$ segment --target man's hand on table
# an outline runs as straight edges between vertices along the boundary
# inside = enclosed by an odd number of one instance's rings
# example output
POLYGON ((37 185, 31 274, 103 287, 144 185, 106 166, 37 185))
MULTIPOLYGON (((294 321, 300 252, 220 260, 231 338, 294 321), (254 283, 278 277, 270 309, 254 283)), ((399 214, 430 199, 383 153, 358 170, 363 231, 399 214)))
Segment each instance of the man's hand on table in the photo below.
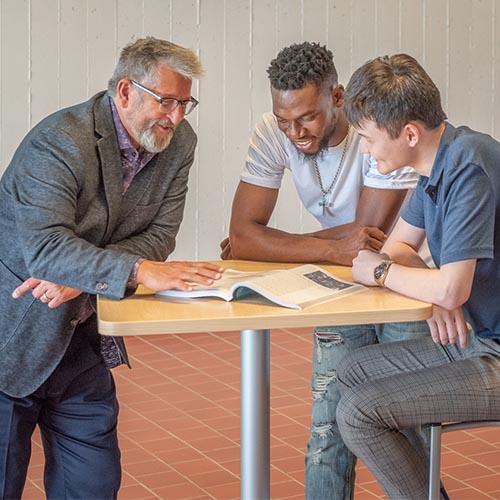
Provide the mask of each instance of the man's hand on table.
POLYGON ((363 226, 355 222, 329 229, 325 229, 309 235, 324 240, 328 240, 329 249, 326 261, 327 260, 335 264, 351 266, 354 259, 361 250, 368 250, 378 252, 382 247, 387 237, 385 233, 377 227, 363 226))
POLYGON ((145 260, 140 265, 137 272, 137 283, 141 284, 154 291, 173 289, 184 291, 191 291, 193 283, 205 285, 212 285, 216 279, 220 279, 225 269, 212 263, 183 261, 161 262, 145 260))
POLYGON ((352 272, 353 280, 367 286, 377 286, 374 277, 374 269, 384 260, 388 259, 388 255, 366 250, 361 250, 356 258, 353 259, 352 266, 352 272))
POLYGON ((18 298, 22 296, 27 292, 31 290, 32 295, 43 303, 46 303, 49 308, 56 308, 66 302, 79 296, 82 292, 79 290, 47 281, 34 278, 29 278, 12 292, 12 298, 18 298))

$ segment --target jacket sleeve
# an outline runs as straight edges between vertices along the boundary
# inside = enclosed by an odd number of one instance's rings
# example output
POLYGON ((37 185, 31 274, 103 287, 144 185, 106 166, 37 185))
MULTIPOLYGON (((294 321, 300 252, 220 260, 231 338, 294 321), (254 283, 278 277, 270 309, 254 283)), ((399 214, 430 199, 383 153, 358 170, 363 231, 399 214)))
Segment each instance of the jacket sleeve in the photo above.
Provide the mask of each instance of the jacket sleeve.
POLYGON ((119 248, 101 248, 79 237, 76 233, 75 216, 79 191, 83 186, 73 165, 80 160, 78 149, 67 136, 64 140, 52 134, 39 133, 32 137, 18 149, 13 160, 16 164, 11 193, 13 200, 16 225, 24 261, 31 276, 68 286, 93 294, 100 294, 113 298, 120 298, 124 296, 127 280, 138 256, 119 248))

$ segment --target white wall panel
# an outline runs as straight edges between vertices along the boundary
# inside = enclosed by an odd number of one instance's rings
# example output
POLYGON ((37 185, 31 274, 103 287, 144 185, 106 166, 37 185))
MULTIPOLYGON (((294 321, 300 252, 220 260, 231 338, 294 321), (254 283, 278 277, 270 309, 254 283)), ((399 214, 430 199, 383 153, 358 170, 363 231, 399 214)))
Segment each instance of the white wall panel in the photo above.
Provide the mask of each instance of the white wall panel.
MULTIPOLYGON (((271 101, 269 91, 269 82, 267 78, 266 70, 271 59, 275 56, 278 49, 276 26, 276 5, 275 0, 252 0, 251 7, 251 23, 250 56, 251 84, 249 89, 251 101, 251 121, 252 125, 256 123, 264 112, 270 110, 271 101)), ((241 61, 240 65, 245 66, 245 61, 241 61)))
POLYGON ((471 65, 470 40, 471 19, 472 11, 472 2, 468 0, 454 0, 449 3, 449 48, 448 52, 449 62, 449 77, 448 100, 447 107, 450 120, 461 123, 467 123, 470 118, 472 105, 471 98, 471 86, 472 82, 471 65))
POLYGON ((471 7, 469 54, 470 62, 470 100, 471 104, 469 117, 462 120, 473 128, 491 133, 493 117, 491 111, 493 104, 493 74, 492 70, 494 61, 493 26, 490 22, 483 22, 492 18, 492 0, 473 0, 471 7))
POLYGON ((449 6, 447 0, 424 0, 424 53, 422 62, 427 71, 434 81, 440 91, 443 105, 446 112, 448 105, 449 60, 448 48, 449 46, 448 37, 448 16, 449 6))
POLYGON ((400 37, 398 51, 411 54, 420 61, 423 62, 424 40, 424 22, 425 2, 412 0, 399 0, 399 19, 400 17, 399 33, 400 37))
POLYGON ((368 60, 378 55, 376 50, 377 36, 376 24, 377 12, 377 0, 366 0, 362 1, 352 0, 351 5, 351 25, 352 29, 351 38, 351 56, 350 73, 368 60))
MULTIPOLYGON (((270 61, 284 45, 305 40, 325 42, 333 52, 341 83, 346 84, 352 71, 368 59, 383 54, 407 51, 421 61, 440 89, 444 106, 452 123, 465 123, 500 138, 500 25, 500 0, 0 0, 0 173, 4 170, 20 140, 34 123, 57 108, 74 104, 105 88, 123 44, 146 35, 162 37, 198 51, 206 70, 206 77, 193 85, 193 93, 202 103, 189 119, 199 136, 199 145, 190 180, 185 217, 178 240, 175 258, 216 258, 219 253, 218 242, 227 234, 232 197, 245 159, 249 133, 263 112, 272 109, 266 70, 270 61)), ((312 230, 317 225, 298 203, 291 179, 286 178, 272 223, 285 229, 298 232, 312 230)))
POLYGON ((302 5, 302 39, 305 40, 317 42, 323 44, 328 44, 328 17, 329 9, 328 0, 303 0, 302 5))
POLYGON ((349 0, 331 0, 329 4, 328 15, 328 35, 327 39, 329 48, 333 53, 336 67, 339 77, 339 83, 346 85, 352 71, 351 65, 352 49, 352 41, 355 36, 359 36, 359 33, 353 33, 353 9, 349 0))
POLYGON ((1 172, 5 168, 19 142, 29 129, 30 125, 30 90, 29 86, 31 61, 30 54, 30 2, 26 0, 2 0, 0 6, 1 30, 0 37, 0 73, 1 77, 0 88, 0 144, 1 172))
MULTIPOLYGON (((199 242, 205 247, 203 242, 198 240, 199 222, 199 213, 198 196, 199 192, 198 171, 198 152, 191 170, 188 186, 189 190, 184 215, 184 220, 179 232, 175 256, 180 258, 191 259, 199 255, 198 246, 199 242)), ((171 41, 196 51, 199 47, 199 32, 200 0, 172 0, 171 41)), ((189 118, 189 122, 197 129, 198 125, 199 114, 196 110, 189 118)), ((193 95, 199 95, 196 82, 193 86, 193 95)), ((215 5, 214 0, 207 0, 211 5, 215 5)), ((206 125, 208 130, 211 126, 209 121, 206 125)), ((212 246, 206 245, 206 248, 212 250, 212 246)), ((210 167, 207 162, 206 167, 210 167)), ((214 186, 214 190, 219 188, 214 186)))
POLYGON ((81 49, 86 50, 87 60, 88 75, 87 84, 87 95, 91 96, 105 88, 110 77, 116 61, 116 38, 118 29, 116 15, 116 3, 112 0, 87 0, 87 44, 81 49))
POLYGON ((198 231, 197 235, 198 241, 208 248, 217 249, 221 238, 221 217, 214 219, 214 214, 222 215, 224 208, 221 192, 223 185, 224 124, 223 119, 225 79, 224 70, 224 57, 226 41, 224 20, 225 10, 223 1, 202 2, 200 12, 200 57, 208 71, 200 83, 199 99, 201 104, 197 114, 200 122, 209 124, 205 132, 199 136, 198 149, 198 163, 197 218, 198 231))
POLYGON ((493 104, 491 113, 492 115, 492 133, 495 138, 500 138, 500 2, 497 0, 492 0, 492 13, 491 20, 493 36, 492 47, 493 54, 492 77, 492 96, 493 104))
POLYGON ((224 96, 221 110, 224 116, 222 133, 223 147, 223 156, 220 163, 210 168, 220 168, 222 172, 222 197, 223 205, 221 215, 218 225, 221 229, 220 240, 228 235, 230 214, 233 195, 239 180, 239 174, 242 169, 246 157, 249 134, 253 126, 251 112, 251 90, 252 78, 250 61, 251 57, 251 0, 245 0, 238 2, 226 0, 225 27, 224 78, 224 96))
MULTIPOLYGON (((277 22, 276 26, 278 50, 282 47, 298 42, 302 41, 302 23, 301 0, 277 0, 277 22)), ((278 202, 273 219, 273 224, 282 229, 288 231, 296 231, 298 227, 301 227, 302 215, 301 205, 296 194, 296 190, 291 177, 287 175, 283 180, 279 193, 278 202)), ((266 73, 261 76, 266 78, 266 73)))
MULTIPOLYGON (((276 55, 278 45, 276 25, 277 25, 277 7, 276 0, 252 0, 251 7, 251 21, 250 56, 250 69, 251 73, 250 80, 251 115, 250 119, 252 126, 259 121, 263 113, 271 109, 271 102, 269 88, 269 84, 266 71, 269 65, 270 60, 276 55)), ((243 165, 234 170, 235 174, 240 172, 243 165)), ((274 225, 276 215, 275 213, 270 222, 274 225)))
POLYGON ((116 22, 117 26, 116 31, 116 36, 115 51, 117 52, 116 56, 118 57, 119 53, 119 48, 122 47, 143 35, 143 21, 144 19, 143 2, 136 0, 116 0, 116 22))
POLYGON ((47 115, 52 113, 59 108, 59 65, 60 61, 59 50, 59 10, 58 1, 50 0, 37 0, 31 2, 30 17, 30 42, 31 52, 30 93, 31 97, 30 116, 30 126, 34 125, 47 115), (55 29, 47 29, 47 26, 53 26, 55 29))
MULTIPOLYGON (((66 107, 82 101, 87 97, 88 66, 87 49, 87 4, 79 0, 64 0, 60 2, 59 25, 59 102, 61 107, 66 107)), ((111 73, 108 67, 107 72, 111 73)))
POLYGON ((384 55, 399 51, 401 34, 400 15, 400 4, 399 0, 376 0, 375 9, 375 20, 373 18, 375 30, 375 55, 384 55))
POLYGON ((148 35, 169 40, 171 39, 172 7, 171 0, 143 0, 142 34, 143 35, 148 35))

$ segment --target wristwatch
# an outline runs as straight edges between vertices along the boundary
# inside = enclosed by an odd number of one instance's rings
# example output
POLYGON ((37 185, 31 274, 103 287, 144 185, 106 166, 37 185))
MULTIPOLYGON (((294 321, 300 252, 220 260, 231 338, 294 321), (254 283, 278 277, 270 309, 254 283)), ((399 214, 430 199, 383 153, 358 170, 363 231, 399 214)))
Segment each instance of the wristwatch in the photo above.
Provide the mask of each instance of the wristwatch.
POLYGON ((388 274, 390 268, 394 261, 388 260, 383 260, 380 264, 375 267, 373 273, 375 282, 380 286, 383 287, 388 274))

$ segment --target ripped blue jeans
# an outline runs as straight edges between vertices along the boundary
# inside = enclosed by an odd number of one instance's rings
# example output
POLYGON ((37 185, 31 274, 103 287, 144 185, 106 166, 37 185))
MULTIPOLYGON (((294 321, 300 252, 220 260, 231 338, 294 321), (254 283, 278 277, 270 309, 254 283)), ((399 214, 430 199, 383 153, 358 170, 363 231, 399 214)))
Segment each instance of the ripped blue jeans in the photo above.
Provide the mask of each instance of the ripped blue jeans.
POLYGON ((340 361, 351 351, 360 347, 381 342, 387 342, 410 339, 422 335, 430 335, 426 321, 421 322, 359 325, 315 328, 313 332, 314 347, 313 351, 312 404, 311 432, 307 447, 306 460, 306 499, 311 500, 324 500, 329 499, 348 500, 353 498, 355 473, 355 457, 345 445, 340 436, 336 421, 336 410, 340 395, 336 382, 336 369, 340 361))

